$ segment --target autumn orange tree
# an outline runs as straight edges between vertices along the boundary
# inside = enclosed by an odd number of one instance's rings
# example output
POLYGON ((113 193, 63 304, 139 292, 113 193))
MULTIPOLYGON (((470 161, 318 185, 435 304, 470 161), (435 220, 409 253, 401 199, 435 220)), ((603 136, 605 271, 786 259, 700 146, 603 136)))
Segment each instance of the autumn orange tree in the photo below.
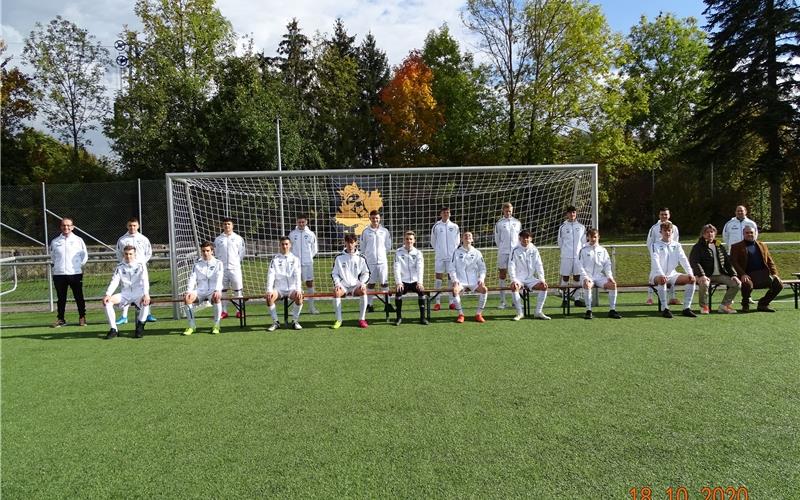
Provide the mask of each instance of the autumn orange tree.
POLYGON ((429 146, 436 132, 443 122, 443 115, 434 98, 432 90, 433 72, 423 61, 421 54, 413 50, 394 72, 394 76, 380 93, 381 105, 372 110, 383 127, 386 150, 384 160, 389 166, 402 167, 431 165, 436 163, 436 159, 429 146))

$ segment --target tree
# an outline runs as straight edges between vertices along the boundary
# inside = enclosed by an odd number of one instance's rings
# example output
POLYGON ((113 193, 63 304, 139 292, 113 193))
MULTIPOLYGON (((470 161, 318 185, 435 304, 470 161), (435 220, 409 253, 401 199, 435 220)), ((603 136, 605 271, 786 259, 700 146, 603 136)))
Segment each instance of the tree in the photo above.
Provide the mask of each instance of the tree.
POLYGON ((207 164, 208 131, 205 110, 216 89, 220 62, 234 53, 234 35, 230 24, 215 7, 213 0, 137 0, 135 11, 143 26, 140 40, 139 33, 126 29, 122 38, 127 41, 130 64, 125 87, 117 94, 114 117, 106 123, 106 134, 113 139, 112 148, 119 155, 125 172, 130 175, 148 178, 160 176, 166 171, 200 171, 216 168, 207 164))
POLYGON ((0 106, 2 133, 4 138, 13 136, 21 130, 24 121, 35 117, 37 111, 33 101, 34 89, 30 77, 22 72, 16 67, 8 68, 11 58, 4 56, 7 46, 4 40, 0 39, 0 77, 2 84, 0 88, 0 106))
POLYGON ((313 79, 313 73, 314 63, 310 55, 311 43, 308 37, 303 34, 297 19, 293 18, 286 26, 287 31, 283 36, 277 51, 279 55, 273 58, 266 58, 270 66, 278 69, 284 82, 291 90, 297 104, 302 106, 304 110, 308 110, 307 93, 313 79))
POLYGON ((357 133, 356 133, 358 161, 361 166, 369 168, 378 166, 383 149, 381 125, 373 111, 380 103, 380 92, 387 84, 389 80, 389 69, 386 54, 378 48, 374 36, 369 32, 358 49, 358 79, 358 106, 356 119, 357 133))
POLYGON ((380 94, 381 106, 374 111, 384 128, 386 148, 386 161, 390 166, 399 167, 429 165, 435 163, 436 159, 429 151, 431 141, 442 122, 442 115, 433 96, 432 87, 433 74, 418 52, 412 52, 395 71, 392 79, 380 94))
POLYGON ((698 116, 700 125, 698 135, 706 151, 721 161, 732 164, 735 160, 730 153, 739 151, 738 145, 743 141, 752 141, 759 147, 756 160, 745 164, 738 162, 737 169, 753 168, 770 184, 771 230, 784 231, 783 186, 787 168, 796 169, 800 167, 791 160, 797 158, 800 147, 796 139, 800 125, 800 79, 796 78, 800 71, 800 8, 795 0, 705 0, 711 46, 706 68, 710 73, 710 84, 704 105, 698 116))
POLYGON ((77 161, 80 149, 91 142, 84 135, 97 127, 96 123, 108 114, 108 103, 103 78, 107 66, 111 63, 108 51, 86 31, 58 15, 45 27, 38 23, 25 41, 24 58, 34 69, 34 86, 36 90, 36 101, 45 116, 46 124, 58 137, 71 143, 73 151, 73 160, 77 161))

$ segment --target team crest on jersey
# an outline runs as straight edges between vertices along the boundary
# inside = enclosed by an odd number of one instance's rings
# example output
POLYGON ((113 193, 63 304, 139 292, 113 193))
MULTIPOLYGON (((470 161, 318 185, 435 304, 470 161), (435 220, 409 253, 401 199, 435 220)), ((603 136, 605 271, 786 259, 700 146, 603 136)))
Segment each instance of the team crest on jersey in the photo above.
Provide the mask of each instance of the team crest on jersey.
POLYGON ((370 225, 369 214, 372 210, 379 210, 383 207, 383 203, 381 193, 377 190, 369 191, 364 190, 354 182, 337 191, 341 200, 335 219, 337 223, 344 226, 355 234, 360 235, 366 227, 370 225))

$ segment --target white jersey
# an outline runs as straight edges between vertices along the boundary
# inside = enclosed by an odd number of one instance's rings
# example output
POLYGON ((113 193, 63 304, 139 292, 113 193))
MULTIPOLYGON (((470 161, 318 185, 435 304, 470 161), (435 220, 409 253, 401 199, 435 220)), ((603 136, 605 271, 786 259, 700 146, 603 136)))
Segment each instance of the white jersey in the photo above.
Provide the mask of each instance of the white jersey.
POLYGON ((318 252, 318 245, 317 238, 314 232, 307 227, 302 230, 297 227, 288 234, 292 244, 291 252, 300 259, 301 264, 305 265, 313 263, 313 259, 318 252))
POLYGON ((510 254, 515 247, 519 246, 519 234, 521 231, 521 222, 517 219, 513 217, 507 218, 503 217, 496 223, 494 233, 495 243, 500 254, 510 254))
MULTIPOLYGON (((651 254, 653 252, 655 243, 661 241, 661 236, 660 229, 662 223, 659 221, 651 227, 648 233, 646 244, 647 244, 648 250, 651 254)), ((675 242, 679 242, 679 231, 677 226, 673 224, 672 241, 675 242)))
POLYGON ((424 276, 424 258, 422 252, 417 249, 412 247, 410 251, 403 246, 398 249, 395 254, 394 267, 395 283, 399 285, 403 283, 422 283, 424 276))
POLYGON ((656 276, 669 276, 675 272, 678 265, 681 265, 685 273, 691 276, 693 275, 693 271, 686 255, 680 244, 674 241, 666 242, 659 240, 654 244, 654 248, 651 257, 651 269, 650 278, 651 282, 656 276))
POLYGON ((190 275, 187 286, 187 292, 201 291, 205 293, 217 291, 221 292, 224 271, 222 262, 213 256, 209 261, 201 259, 196 262, 190 275))
POLYGON ((215 257, 224 264, 224 270, 233 270, 237 271, 241 269, 241 264, 245 255, 245 243, 241 236, 234 232, 229 235, 222 233, 214 240, 215 253, 215 257))
POLYGON ((124 248, 129 245, 136 248, 136 261, 147 264, 152 256, 152 248, 149 239, 137 231, 135 234, 126 233, 119 238, 116 245, 116 254, 119 262, 123 262, 124 258, 124 248))
POLYGON ((364 229, 359 240, 359 246, 364 256, 369 264, 388 264, 387 252, 391 250, 392 245, 389 231, 381 225, 376 229, 369 226, 364 229))
POLYGON ((275 290, 282 291, 297 290, 301 290, 301 263, 299 258, 291 253, 285 255, 278 253, 273 256, 268 270, 266 288, 267 292, 275 290))
POLYGON ((335 259, 332 271, 332 275, 334 286, 340 286, 346 289, 353 287, 359 284, 366 284, 370 274, 365 257, 357 250, 351 254, 344 251, 338 255, 335 259))
POLYGON ((52 240, 50 246, 50 251, 54 275, 74 275, 82 273, 82 267, 88 260, 88 251, 83 239, 71 232, 66 238, 62 233, 52 240))
POLYGON ((613 279, 613 275, 611 261, 608 251, 601 245, 587 245, 579 251, 579 262, 581 270, 581 279, 585 280, 589 279, 594 280, 599 277, 604 276, 609 279, 613 279))
POLYGON ((462 245, 455 250, 448 270, 449 276, 451 282, 457 282, 462 284, 475 285, 480 281, 485 281, 487 269, 482 254, 477 248, 472 247, 467 251, 462 245))
POLYGON ((586 229, 584 225, 577 221, 564 221, 559 228, 557 238, 557 242, 561 252, 561 258, 577 258, 581 249, 586 243, 586 229))
POLYGON ((135 262, 131 264, 124 262, 118 264, 115 269, 110 283, 104 295, 111 296, 116 291, 117 287, 121 285, 121 294, 126 297, 133 298, 139 298, 145 295, 149 295, 149 276, 146 265, 141 262, 135 262))
POLYGON ((518 246, 512 253, 509 261, 508 272, 509 279, 523 284, 533 279, 544 281, 545 278, 543 264, 540 254, 537 248, 531 243, 526 247, 518 246))
POLYGON ((744 239, 743 231, 746 227, 750 227, 754 230, 755 238, 758 239, 758 231, 757 224, 752 220, 746 217, 741 221, 735 217, 733 217, 723 226, 722 236, 728 251, 730 251, 732 245, 744 239))
POLYGON ((459 226, 450 220, 447 221, 439 220, 434 225, 431 231, 431 247, 435 250, 435 259, 450 259, 458 246, 460 241, 460 233, 459 226))

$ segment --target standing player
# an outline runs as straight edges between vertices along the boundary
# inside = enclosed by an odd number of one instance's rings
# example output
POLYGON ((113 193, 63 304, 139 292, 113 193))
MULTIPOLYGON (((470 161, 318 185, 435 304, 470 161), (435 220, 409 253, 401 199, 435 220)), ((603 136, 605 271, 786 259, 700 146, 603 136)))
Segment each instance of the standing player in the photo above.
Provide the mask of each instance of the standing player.
MULTIPOLYGON (((450 220, 450 207, 443 207, 440 211, 441 219, 434 224, 431 233, 431 246, 435 251, 435 266, 434 264, 435 278, 434 287, 439 290, 442 285, 442 278, 447 275, 447 267, 452 258, 453 253, 458 246, 460 241, 460 237, 459 226, 450 220)), ((434 308, 435 312, 441 310, 441 294, 437 294, 434 308)), ((451 310, 455 309, 455 304, 451 295, 448 303, 451 310)))
POLYGON ((747 209, 742 205, 738 205, 735 210, 735 217, 731 218, 723 227, 722 237, 727 247, 729 253, 732 245, 744 239, 744 230, 747 226, 752 228, 756 239, 758 238, 758 228, 756 223, 747 217, 747 209))
POLYGON ((616 311, 617 287, 612 271, 611 259, 606 249, 599 244, 599 233, 597 229, 592 228, 587 231, 588 244, 580 250, 578 258, 581 272, 582 286, 586 292, 586 306, 585 319, 591 320, 593 316, 592 309, 592 287, 597 286, 608 291, 609 298, 609 307, 608 318, 621 319, 621 315, 616 311))
MULTIPOLYGON (((149 239, 139 232, 140 226, 139 220, 135 217, 131 217, 127 223, 128 232, 121 236, 118 240, 116 246, 116 253, 119 264, 124 262, 124 248, 128 246, 133 246, 136 250, 136 257, 137 261, 146 265, 152 256, 152 248, 149 239)), ((128 323, 127 312, 128 314, 129 304, 123 306, 121 316, 115 324, 119 325, 128 323)), ((147 321, 151 322, 155 322, 156 318, 150 313, 147 317, 147 321)))
MULTIPOLYGON (((579 252, 586 242, 586 229, 584 225, 577 221, 577 209, 573 206, 568 206, 565 211, 565 220, 560 226, 558 231, 557 242, 560 249, 560 264, 561 286, 569 286, 570 275, 576 284, 579 283, 580 273, 579 252)), ((575 300, 575 304, 579 307, 585 305, 581 299, 580 294, 575 300)))
MULTIPOLYGON (((498 252, 497 260, 499 285, 500 289, 505 288, 507 275, 508 263, 511 253, 518 244, 518 239, 521 228, 521 222, 517 219, 513 217, 513 207, 511 203, 507 202, 502 205, 502 218, 495 224, 494 237, 498 252)), ((505 291, 501 289, 499 309, 506 309, 505 291)))
MULTIPOLYGON (((291 231, 288 236, 291 241, 291 249, 293 254, 300 260, 302 272, 302 278, 305 282, 307 294, 315 294, 314 283, 314 277, 313 260, 318 252, 318 246, 316 234, 308 227, 308 215, 302 214, 296 218, 296 228, 291 231)), ((310 314, 318 314, 313 298, 307 299, 310 314)))
POLYGON ((150 307, 149 284, 149 277, 146 264, 137 258, 137 249, 132 245, 127 245, 122 249, 123 259, 116 267, 109 285, 102 300, 104 305, 110 329, 104 339, 114 339, 118 334, 117 323, 115 319, 114 305, 118 305, 126 311, 132 303, 139 309, 139 316, 136 322, 134 338, 142 338, 150 307), (116 289, 121 285, 121 293, 115 293, 116 289))
POLYGON ((366 284, 371 276, 365 257, 357 251, 358 240, 354 234, 346 234, 344 238, 344 251, 335 258, 332 273, 335 298, 334 303, 336 320, 332 327, 334 329, 340 328, 342 323, 342 307, 341 298, 347 295, 360 296, 360 318, 358 324, 360 328, 367 328, 368 324, 366 320, 367 302, 367 289, 366 284))
MULTIPOLYGON (((222 233, 214 240, 214 248, 217 258, 222 262, 224 271, 223 280, 223 288, 228 290, 228 297, 241 298, 243 289, 242 264, 245 254, 245 244, 243 238, 233 231, 234 227, 234 223, 232 218, 227 217, 223 219, 222 226, 222 233)), ((228 318, 227 303, 224 303, 221 318, 228 318)), ((237 318, 241 316, 241 311, 237 311, 236 316, 237 318)))
POLYGON ((287 297, 295 303, 293 314, 292 328, 296 330, 303 329, 299 322, 299 317, 303 304, 303 297, 301 277, 302 272, 300 259, 291 252, 292 244, 289 237, 284 236, 279 239, 280 252, 274 255, 268 271, 265 297, 273 323, 267 327, 267 331, 272 332, 280 327, 275 304, 280 298, 287 297))
POLYGON ((689 262, 679 242, 672 241, 671 237, 673 230, 672 222, 667 221, 661 225, 661 239, 654 244, 651 262, 650 282, 657 286, 662 305, 662 316, 666 318, 672 318, 673 316, 666 301, 667 297, 667 286, 670 285, 673 289, 678 285, 686 285, 682 315, 689 317, 696 317, 696 314, 692 312, 691 307, 696 280, 689 262), (676 269, 679 264, 687 274, 678 273, 676 269))
MULTIPOLYGON (((659 210, 659 221, 652 226, 649 230, 646 243, 648 248, 648 251, 651 256, 654 250, 654 244, 661 240, 661 225, 666 222, 670 222, 670 216, 671 216, 669 208, 664 207, 659 210)), ((679 241, 679 232, 678 227, 673 224, 672 227, 672 241, 678 243, 679 241)), ((670 292, 670 305, 675 305, 680 303, 676 298, 674 286, 670 292)), ((653 304, 653 293, 652 289, 648 288, 648 297, 646 302, 649 306, 653 304)))
POLYGON ((396 323, 398 327, 402 322, 402 303, 403 295, 413 292, 418 295, 418 303, 420 315, 420 324, 424 325, 428 324, 425 313, 424 287, 423 283, 424 273, 424 260, 422 252, 415 248, 415 233, 407 230, 404 234, 404 246, 397 249, 394 262, 394 271, 396 290, 395 306, 396 310, 396 323))
POLYGON ((210 300, 213 304, 214 310, 214 325, 211 331, 212 334, 219 334, 222 309, 221 301, 224 271, 222 262, 214 257, 214 251, 212 243, 207 241, 200 245, 201 257, 195 264, 189 278, 184 299, 189 327, 181 334, 185 336, 193 334, 196 327, 194 312, 194 301, 202 302, 210 300))
MULTIPOLYGON (((384 292, 388 292, 388 258, 387 254, 391 249, 392 246, 390 232, 380 224, 381 216, 377 210, 370 211, 370 225, 363 230, 360 238, 359 245, 369 267, 369 281, 367 286, 369 290, 374 290, 378 282, 384 292)), ((370 295, 368 299, 368 312, 374 312, 372 304, 375 296, 370 295)))
POLYGON ((449 279, 453 286, 452 291, 458 314, 456 323, 463 323, 465 318, 462 307, 461 294, 466 291, 474 291, 479 294, 475 320, 480 323, 484 323, 485 319, 482 315, 487 300, 488 290, 485 284, 487 269, 481 252, 476 248, 472 246, 474 240, 471 232, 467 231, 461 234, 462 245, 455 250, 449 268, 449 279))
POLYGON ((515 247, 508 262, 508 269, 513 299, 517 314, 513 319, 517 322, 524 317, 522 301, 520 297, 520 290, 524 288, 530 291, 536 290, 538 294, 534 317, 543 320, 550 320, 551 318, 543 313, 543 308, 547 295, 548 286, 545 280, 543 264, 539 251, 532 243, 532 233, 527 230, 522 230, 519 235, 520 246, 515 247))
POLYGON ((88 252, 84 240, 73 233, 74 220, 65 216, 61 221, 60 226, 61 234, 51 241, 49 250, 52 261, 53 284, 57 293, 57 320, 52 324, 52 328, 58 328, 67 324, 65 320, 65 314, 68 288, 71 289, 78 309, 79 317, 79 326, 86 326, 86 309, 83 288, 83 267, 88 260, 88 252))

